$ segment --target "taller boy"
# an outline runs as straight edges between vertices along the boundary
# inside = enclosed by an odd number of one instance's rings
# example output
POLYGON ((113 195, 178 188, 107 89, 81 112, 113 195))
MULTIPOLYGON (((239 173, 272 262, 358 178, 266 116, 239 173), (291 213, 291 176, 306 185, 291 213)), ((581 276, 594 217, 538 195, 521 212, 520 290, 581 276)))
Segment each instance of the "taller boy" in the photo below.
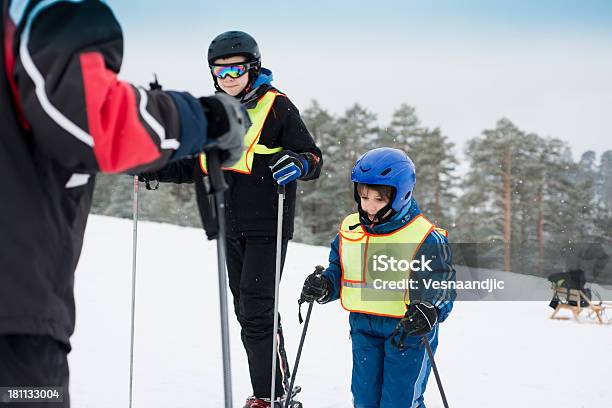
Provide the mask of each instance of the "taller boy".
MULTIPOLYGON (((322 163, 321 154, 300 116, 298 110, 286 96, 271 85, 272 71, 261 66, 261 57, 258 45, 253 37, 241 31, 228 31, 215 37, 208 48, 208 61, 216 90, 239 99, 247 110, 253 124, 244 139, 245 151, 239 161, 224 172, 229 188, 226 192, 227 246, 227 263, 230 288, 233 296, 235 313, 241 326, 241 337, 248 359, 253 395, 247 399, 245 408, 270 408, 272 344, 273 339, 277 210, 277 184, 287 185, 283 211, 282 264, 285 258, 287 244, 293 233, 297 180, 312 180, 319 176, 322 163)), ((175 163, 157 173, 145 177, 177 183, 199 181, 206 170, 206 161, 203 155, 200 160, 193 159, 175 163)), ((275 396, 284 396, 289 371, 282 345, 282 330, 279 329, 279 363, 277 367, 275 396)), ((197 190, 204 225, 207 226, 208 203, 201 182, 197 190)))
MULTIPOLYGON (((311 180, 318 177, 321 167, 321 152, 314 142, 299 114, 298 110, 288 98, 271 85, 272 71, 261 67, 260 49, 254 38, 241 31, 229 31, 219 35, 211 43, 208 50, 208 61, 217 90, 238 98, 247 109, 253 123, 245 138, 245 152, 240 161, 226 171, 226 178, 230 187, 226 200, 228 212, 227 262, 230 288, 233 295, 235 312, 242 328, 241 337, 248 359, 253 395, 247 399, 245 407, 260 408, 269 407, 274 313, 274 296, 277 214, 277 184, 286 184, 282 249, 282 265, 284 262, 288 240, 292 238, 297 184, 294 180, 311 180)), ((282 346, 282 330, 279 329, 280 344, 275 396, 284 396, 288 369, 282 346)))

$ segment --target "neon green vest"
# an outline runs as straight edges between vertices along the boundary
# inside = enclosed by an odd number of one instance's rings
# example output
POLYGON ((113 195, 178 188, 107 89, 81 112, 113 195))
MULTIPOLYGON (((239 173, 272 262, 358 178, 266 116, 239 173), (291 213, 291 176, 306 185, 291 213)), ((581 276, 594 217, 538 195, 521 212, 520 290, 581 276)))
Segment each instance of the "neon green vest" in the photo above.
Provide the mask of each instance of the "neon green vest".
MULTIPOLYGON (((253 159, 255 154, 273 154, 281 151, 283 147, 269 148, 262 144, 258 144, 259 139, 266 119, 273 105, 275 99, 277 95, 282 95, 275 91, 270 90, 259 99, 255 107, 247 110, 252 123, 248 131, 244 137, 244 151, 239 161, 230 167, 224 167, 223 169, 251 175, 253 159)), ((200 164, 204 173, 207 174, 207 167, 205 154, 200 154, 200 164)))
MULTIPOLYGON (((340 228, 339 235, 339 252, 342 271, 340 300, 343 307, 348 311, 400 318, 404 316, 407 306, 410 302, 408 289, 389 289, 383 282, 401 282, 407 283, 410 278, 410 271, 381 272, 372 266, 384 255, 388 260, 392 255, 396 259, 401 259, 404 265, 414 260, 419 248, 431 231, 436 227, 422 215, 418 215, 409 223, 400 229, 387 234, 380 235, 370 234, 365 231, 360 224, 358 213, 354 213, 345 218, 340 228)), ((440 231, 445 234, 444 230, 440 231)))

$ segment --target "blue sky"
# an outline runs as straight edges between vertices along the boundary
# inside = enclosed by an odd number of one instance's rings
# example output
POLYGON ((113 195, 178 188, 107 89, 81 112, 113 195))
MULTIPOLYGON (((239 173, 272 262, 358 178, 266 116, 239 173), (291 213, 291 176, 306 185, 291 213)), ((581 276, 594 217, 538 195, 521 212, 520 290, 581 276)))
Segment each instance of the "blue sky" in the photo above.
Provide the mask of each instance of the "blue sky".
POLYGON ((479 24, 534 29, 539 27, 558 28, 574 27, 580 29, 586 28, 610 30, 612 19, 612 2, 603 0, 530 0, 481 0, 429 1, 404 0, 371 2, 342 0, 330 1, 314 0, 306 2, 271 1, 224 3, 219 1, 181 0, 172 5, 166 0, 142 0, 120 1, 108 0, 111 5, 122 12, 125 19, 139 21, 144 25, 143 14, 148 18, 156 16, 165 19, 180 18, 181 24, 203 24, 200 18, 205 16, 211 19, 230 19, 239 25, 252 24, 254 19, 266 24, 265 18, 273 19, 275 25, 294 27, 296 22, 302 26, 312 26, 327 27, 331 24, 342 26, 352 26, 355 20, 376 26, 381 19, 389 20, 389 25, 410 24, 426 25, 434 19, 454 26, 479 24))
POLYGON ((126 42, 123 77, 136 83, 146 84, 154 70, 167 88, 190 90, 197 94, 210 94, 214 90, 205 65, 204 54, 211 39, 219 33, 233 28, 250 32, 259 41, 264 64, 274 71, 276 85, 303 110, 314 99, 333 113, 340 114, 352 103, 358 102, 377 114, 382 125, 389 120, 393 110, 402 102, 415 106, 424 126, 438 126, 457 145, 459 154, 466 140, 493 126, 503 116, 510 118, 522 129, 567 140, 577 155, 590 148, 599 153, 612 148, 612 76, 612 1, 522 1, 373 1, 298 2, 276 1, 238 2, 109 0, 123 28, 126 42))

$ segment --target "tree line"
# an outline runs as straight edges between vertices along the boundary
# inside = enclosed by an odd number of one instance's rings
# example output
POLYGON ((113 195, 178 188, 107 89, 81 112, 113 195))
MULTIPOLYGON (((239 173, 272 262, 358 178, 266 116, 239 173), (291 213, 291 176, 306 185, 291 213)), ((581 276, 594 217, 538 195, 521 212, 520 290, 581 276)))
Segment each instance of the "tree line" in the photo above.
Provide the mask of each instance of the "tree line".
MULTIPOLYGON (((463 156, 465 172, 459 175, 457 148, 439 127, 429 128, 421 124, 414 107, 402 103, 394 112, 389 123, 381 127, 375 114, 359 104, 351 105, 342 115, 333 115, 314 101, 301 115, 323 154, 325 163, 319 180, 299 183, 295 241, 317 245, 329 245, 344 217, 355 210, 350 172, 357 158, 369 149, 385 146, 398 148, 408 153, 417 168, 417 180, 414 195, 425 215, 436 224, 449 230, 449 239, 459 248, 457 262, 542 276, 567 269, 571 265, 585 269, 591 280, 612 279, 612 268, 606 257, 612 255, 612 150, 605 151, 598 159, 594 151, 586 151, 576 162, 567 143, 555 137, 544 137, 522 129, 505 117, 468 141, 463 156)), ((193 185, 163 184, 158 191, 141 193, 140 217, 144 219, 190 226, 200 226, 193 185)), ((94 196, 93 213, 131 218, 132 180, 129 176, 100 175, 94 196)))

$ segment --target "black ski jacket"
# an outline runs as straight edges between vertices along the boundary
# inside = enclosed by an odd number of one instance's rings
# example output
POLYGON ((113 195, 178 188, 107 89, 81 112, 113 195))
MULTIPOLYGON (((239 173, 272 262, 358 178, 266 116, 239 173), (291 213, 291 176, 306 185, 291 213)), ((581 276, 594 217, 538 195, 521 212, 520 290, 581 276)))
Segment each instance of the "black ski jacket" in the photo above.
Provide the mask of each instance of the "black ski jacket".
POLYGON ((178 159, 199 151, 205 141, 206 120, 198 100, 185 93, 146 91, 116 79, 122 62, 123 42, 121 29, 109 7, 99 0, 69 1, 2 1, 0 28, 0 172, 3 176, 0 191, 0 334, 22 334, 49 335, 68 345, 75 324, 74 273, 80 253, 96 172, 139 172, 163 167, 170 158, 178 159))
MULTIPOLYGON (((277 228, 278 197, 277 186, 269 167, 271 155, 255 154, 251 174, 244 174, 232 171, 224 171, 225 178, 229 187, 225 194, 227 231, 229 236, 275 236, 277 228)), ((322 155, 300 116, 298 109, 284 94, 277 96, 264 124, 258 143, 271 148, 279 147, 301 154, 308 162, 309 171, 299 180, 311 180, 319 177, 322 164, 322 155)), ((216 235, 215 224, 211 219, 212 214, 211 203, 207 198, 204 185, 201 181, 204 175, 200 167, 198 158, 175 161, 156 173, 142 175, 148 179, 155 179, 161 182, 186 183, 196 182, 196 193, 200 212, 204 226, 210 239, 216 235)), ((297 182, 287 184, 283 212, 283 236, 288 239, 293 237, 297 182)), ((256 91, 255 95, 243 103, 247 108, 270 89, 276 89, 268 85, 262 85, 256 91)))

